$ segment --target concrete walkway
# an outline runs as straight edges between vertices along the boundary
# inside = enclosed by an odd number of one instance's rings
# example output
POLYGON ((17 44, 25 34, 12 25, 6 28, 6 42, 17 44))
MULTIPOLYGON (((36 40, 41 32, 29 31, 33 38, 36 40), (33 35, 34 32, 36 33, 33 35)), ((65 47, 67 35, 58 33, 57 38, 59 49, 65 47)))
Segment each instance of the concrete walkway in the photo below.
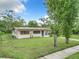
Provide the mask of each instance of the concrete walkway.
POLYGON ((64 58, 69 56, 77 52, 79 52, 79 45, 77 46, 65 49, 61 51, 54 53, 48 55, 43 57, 37 59, 64 59, 64 58))

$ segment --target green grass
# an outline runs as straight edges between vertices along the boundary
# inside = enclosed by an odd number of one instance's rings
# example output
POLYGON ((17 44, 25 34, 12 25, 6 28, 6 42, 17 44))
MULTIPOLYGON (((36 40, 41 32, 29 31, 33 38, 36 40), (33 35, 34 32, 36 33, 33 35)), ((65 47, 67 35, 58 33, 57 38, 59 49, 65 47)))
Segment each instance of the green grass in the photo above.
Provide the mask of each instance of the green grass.
POLYGON ((79 41, 79 35, 72 35, 71 37, 75 39, 78 39, 79 41))
POLYGON ((0 48, 1 48, 0 53, 0 57, 9 57, 15 59, 37 59, 38 57, 46 55, 60 50, 70 47, 74 46, 79 44, 79 42, 71 41, 70 40, 70 44, 65 44, 65 40, 60 38, 58 38, 58 44, 57 42, 58 46, 57 48, 53 48, 53 37, 43 38, 45 37, 40 38, 36 38, 26 39, 11 39, 13 38, 9 35, 3 35, 2 37, 3 41, 2 39, 2 44, 0 48))
POLYGON ((66 58, 67 59, 79 59, 79 52, 77 53, 72 55, 66 58))

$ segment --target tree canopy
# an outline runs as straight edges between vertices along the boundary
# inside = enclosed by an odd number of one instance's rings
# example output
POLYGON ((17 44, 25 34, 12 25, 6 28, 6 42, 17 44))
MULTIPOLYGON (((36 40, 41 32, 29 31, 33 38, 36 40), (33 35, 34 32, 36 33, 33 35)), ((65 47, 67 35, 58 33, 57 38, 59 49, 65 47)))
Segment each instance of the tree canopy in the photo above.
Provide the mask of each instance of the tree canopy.
POLYGON ((54 40, 55 44, 54 44, 56 47, 56 35, 61 31, 64 35, 66 38, 66 43, 69 43, 69 39, 72 31, 73 26, 75 22, 76 18, 78 14, 77 15, 78 11, 76 10, 78 10, 77 6, 78 0, 44 0, 47 2, 45 2, 48 10, 48 14, 50 19, 53 20, 54 20, 54 26, 53 27, 54 33, 55 37, 54 35, 54 40))
POLYGON ((33 21, 29 21, 28 23, 28 27, 38 27, 38 23, 37 22, 32 20, 33 21))
POLYGON ((12 31, 14 27, 19 27, 24 26, 24 19, 23 19, 20 17, 14 17, 14 15, 12 11, 4 11, 6 12, 5 15, 1 16, 0 21, 0 31, 9 33, 10 32, 12 31))

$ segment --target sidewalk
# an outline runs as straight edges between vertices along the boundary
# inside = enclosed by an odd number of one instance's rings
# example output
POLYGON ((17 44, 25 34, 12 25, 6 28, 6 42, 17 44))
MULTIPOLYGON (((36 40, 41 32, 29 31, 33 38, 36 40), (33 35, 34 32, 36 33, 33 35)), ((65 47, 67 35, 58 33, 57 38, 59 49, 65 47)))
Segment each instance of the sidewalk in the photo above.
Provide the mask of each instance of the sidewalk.
POLYGON ((37 59, 64 59, 64 58, 69 56, 77 52, 79 52, 79 45, 77 46, 65 49, 61 51, 56 52, 43 57, 37 59))

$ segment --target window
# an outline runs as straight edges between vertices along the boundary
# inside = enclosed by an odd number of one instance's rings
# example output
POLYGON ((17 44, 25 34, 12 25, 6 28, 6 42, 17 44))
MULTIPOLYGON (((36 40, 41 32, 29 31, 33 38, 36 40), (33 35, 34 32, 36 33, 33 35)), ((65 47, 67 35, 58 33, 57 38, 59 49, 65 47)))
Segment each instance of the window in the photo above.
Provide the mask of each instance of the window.
POLYGON ((29 31, 21 31, 20 34, 29 34, 29 31))
POLYGON ((48 32, 45 32, 45 35, 48 35, 48 32))
POLYGON ((34 34, 40 34, 40 31, 33 31, 34 34))

